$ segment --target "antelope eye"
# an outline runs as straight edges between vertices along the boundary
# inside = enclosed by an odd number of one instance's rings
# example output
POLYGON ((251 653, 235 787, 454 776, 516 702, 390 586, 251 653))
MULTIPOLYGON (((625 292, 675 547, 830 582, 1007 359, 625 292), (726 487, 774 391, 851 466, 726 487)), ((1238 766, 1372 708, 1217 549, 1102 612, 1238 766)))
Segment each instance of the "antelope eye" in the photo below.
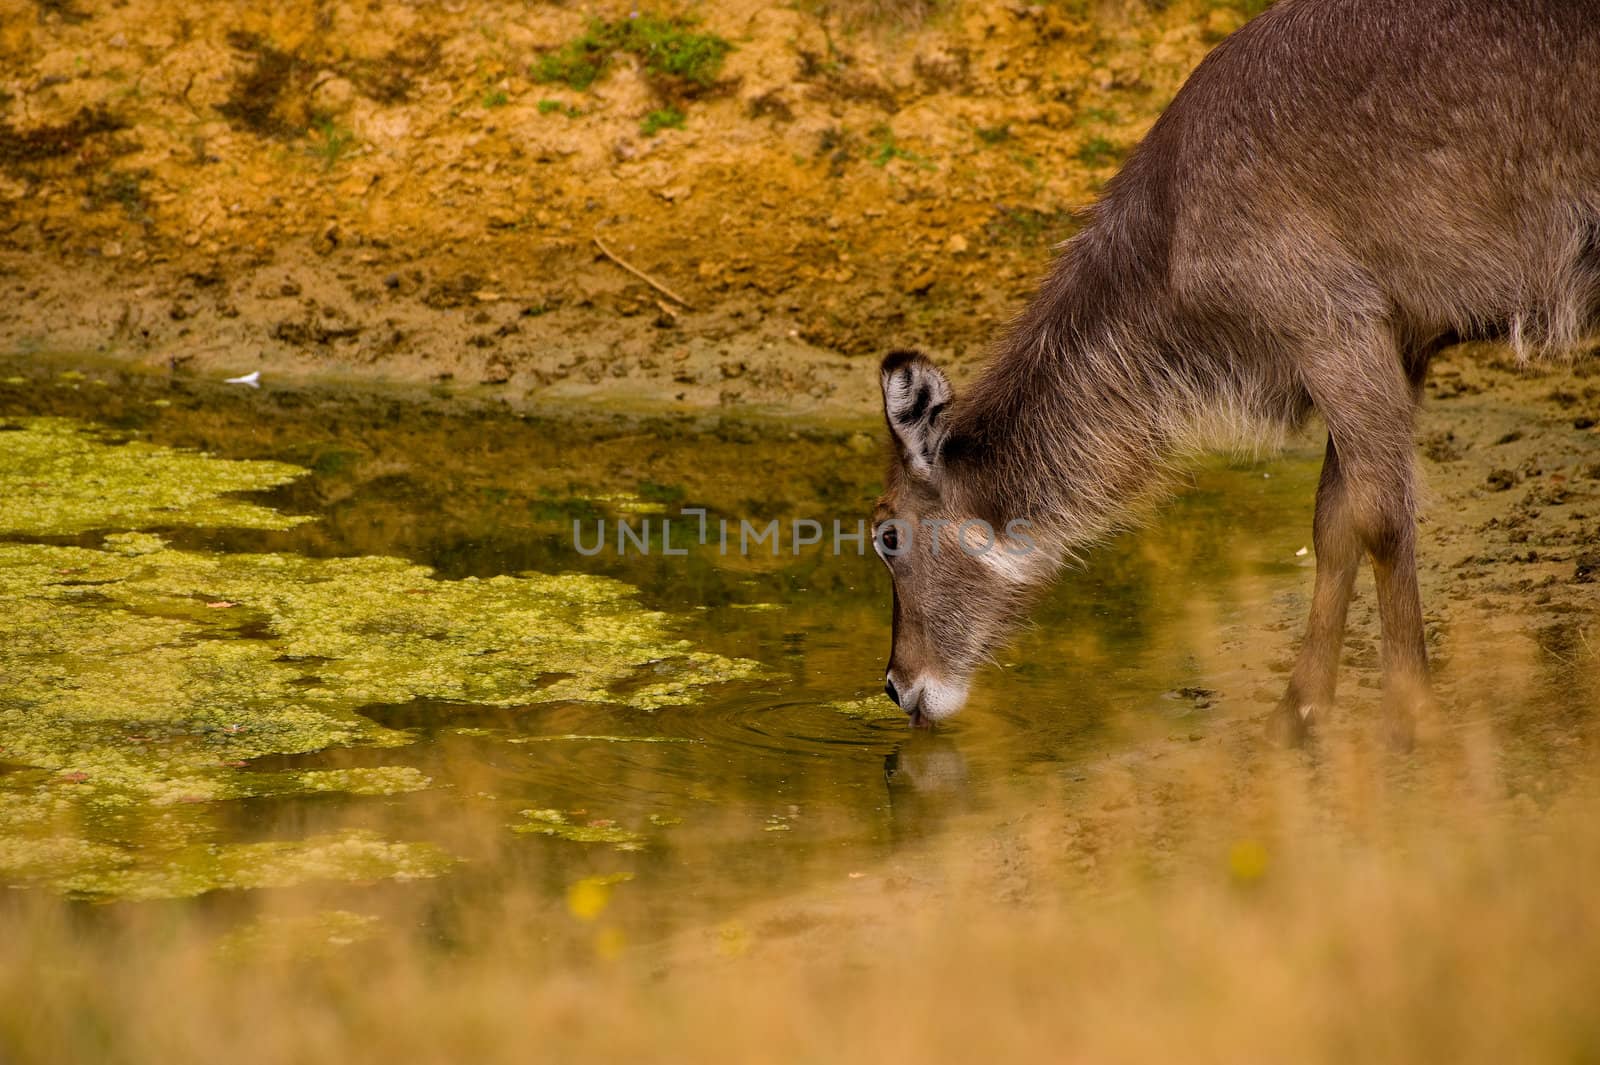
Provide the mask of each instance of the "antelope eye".
POLYGON ((880 530, 879 541, 884 551, 893 553, 898 550, 898 531, 894 526, 890 525, 880 530))

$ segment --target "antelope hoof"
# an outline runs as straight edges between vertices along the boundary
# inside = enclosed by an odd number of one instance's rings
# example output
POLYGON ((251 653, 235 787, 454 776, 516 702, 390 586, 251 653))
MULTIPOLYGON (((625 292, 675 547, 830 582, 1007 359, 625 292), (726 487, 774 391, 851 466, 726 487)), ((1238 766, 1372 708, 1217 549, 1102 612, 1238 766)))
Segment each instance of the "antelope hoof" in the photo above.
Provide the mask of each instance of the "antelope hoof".
POLYGON ((1268 719, 1266 731, 1270 741, 1281 747, 1293 749, 1303 747, 1311 736, 1316 721, 1325 716, 1325 711, 1316 701, 1304 699, 1291 690, 1283 698, 1268 719))
POLYGON ((1432 695, 1426 688, 1408 685, 1397 691, 1386 692, 1383 701, 1382 712, 1383 716, 1382 725, 1385 738, 1389 746, 1398 753, 1409 753, 1416 745, 1419 722, 1434 722, 1436 705, 1432 695))

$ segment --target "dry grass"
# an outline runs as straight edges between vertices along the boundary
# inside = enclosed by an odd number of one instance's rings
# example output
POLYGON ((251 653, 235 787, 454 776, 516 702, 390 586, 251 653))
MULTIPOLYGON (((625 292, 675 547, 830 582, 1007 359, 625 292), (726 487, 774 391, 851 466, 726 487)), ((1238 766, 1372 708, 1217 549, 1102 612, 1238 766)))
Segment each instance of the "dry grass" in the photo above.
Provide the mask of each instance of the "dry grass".
POLYGON ((265 951, 218 951, 217 923, 172 908, 83 911, 31 898, 0 912, 0 1043, 6 1062, 137 1062, 864 1061, 1256 1062, 1587 1061, 1600 1057, 1600 918, 1591 881, 1600 863, 1600 807, 1585 719, 1559 742, 1520 743, 1479 724, 1455 726, 1409 759, 1379 751, 1361 731, 1327 737, 1311 758, 1263 751, 1246 724, 1201 743, 1162 741, 1106 763, 1085 778, 1020 796, 955 828, 942 844, 846 882, 815 885, 770 910, 707 922, 707 932, 661 944, 565 961, 535 903, 514 894, 455 933, 449 945, 404 930, 424 915, 391 915, 386 932, 356 946, 307 951, 283 934, 265 951))

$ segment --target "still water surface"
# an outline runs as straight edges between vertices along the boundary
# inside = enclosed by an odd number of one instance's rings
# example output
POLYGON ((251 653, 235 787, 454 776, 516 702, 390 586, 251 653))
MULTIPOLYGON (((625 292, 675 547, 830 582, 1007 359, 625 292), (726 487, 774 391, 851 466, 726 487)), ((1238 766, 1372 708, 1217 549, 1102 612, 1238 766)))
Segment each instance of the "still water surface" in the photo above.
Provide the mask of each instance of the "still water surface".
MULTIPOLYGON (((637 590, 638 608, 662 612, 672 638, 751 668, 745 676, 701 685, 684 704, 641 708, 628 695, 652 682, 648 667, 613 687, 605 699, 494 705, 424 699, 362 705, 360 714, 411 739, 402 746, 357 745, 250 759, 239 775, 382 767, 413 769, 428 785, 393 795, 253 794, 202 803, 206 845, 317 838, 356 829, 390 840, 430 844, 458 861, 434 878, 297 884, 313 904, 367 912, 402 894, 448 939, 451 914, 509 889, 534 890, 557 914, 583 879, 624 873, 612 917, 638 942, 873 862, 938 834, 950 819, 1063 776, 1149 736, 1202 735, 1220 719, 1258 713, 1276 694, 1310 573, 1304 556, 1318 457, 1308 448, 1262 463, 1211 462, 1138 533, 1123 536, 1065 575, 997 668, 985 671, 963 716, 931 733, 912 733, 880 692, 889 639, 889 579, 877 559, 849 544, 743 557, 693 545, 686 556, 574 550, 573 521, 591 543, 597 521, 656 521, 693 506, 736 521, 808 518, 853 529, 878 493, 882 459, 876 426, 805 426, 729 418, 537 416, 478 398, 228 388, 96 368, 0 367, 0 420, 61 416, 121 439, 304 468, 304 476, 246 498, 281 513, 314 519, 284 531, 138 523, 173 549, 208 556, 274 553, 317 559, 394 557, 432 568, 435 581, 574 572, 609 577, 637 590)), ((100 548, 120 526, 58 534, 9 534, 5 540, 100 548)), ((89 787, 11 768, 0 789, 89 787)), ((97 841, 139 855, 144 844, 125 819, 97 841)), ((154 904, 227 907, 227 884, 198 901, 154 904)), ((244 624, 217 637, 244 641, 272 635, 244 624)), ((12 871, 13 883, 49 884, 12 871)), ((114 888, 85 897, 116 902, 114 888)))

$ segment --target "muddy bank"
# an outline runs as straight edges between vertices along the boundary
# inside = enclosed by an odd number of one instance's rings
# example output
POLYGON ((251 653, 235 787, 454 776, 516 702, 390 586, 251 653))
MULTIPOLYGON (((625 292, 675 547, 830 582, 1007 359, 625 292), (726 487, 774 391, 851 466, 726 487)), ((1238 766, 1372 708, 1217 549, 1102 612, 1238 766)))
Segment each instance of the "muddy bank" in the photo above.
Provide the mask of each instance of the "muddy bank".
POLYGON ((1124 0, 1032 6, 1005 4, 684 5, 663 10, 382 6, 312 0, 287 5, 217 4, 182 11, 157 1, 24 3, 0 33, 0 350, 96 351, 185 371, 487 382, 515 395, 641 397, 662 405, 870 409, 870 361, 891 346, 915 344, 967 365, 1025 296, 1084 207, 1203 54, 1260 3, 1124 0))

